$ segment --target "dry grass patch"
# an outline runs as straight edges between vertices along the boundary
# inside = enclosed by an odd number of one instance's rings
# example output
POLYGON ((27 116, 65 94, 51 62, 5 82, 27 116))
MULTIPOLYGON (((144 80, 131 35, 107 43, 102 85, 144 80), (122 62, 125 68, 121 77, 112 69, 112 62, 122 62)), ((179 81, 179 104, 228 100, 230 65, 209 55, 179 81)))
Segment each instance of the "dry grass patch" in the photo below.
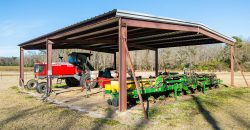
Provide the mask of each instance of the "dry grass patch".
MULTIPOLYGON (((0 66, 0 71, 19 71, 19 66, 0 66)), ((33 67, 24 67, 24 71, 33 71, 33 67)))
POLYGON ((0 92, 0 99, 1 97, 0 106, 0 129, 100 129, 98 128, 107 129, 127 129, 130 128, 122 124, 117 121, 101 119, 92 118, 87 116, 82 113, 76 111, 72 111, 65 108, 60 108, 53 105, 42 102, 21 93, 17 93, 17 89, 13 86, 12 89, 4 90, 6 92, 0 92))
MULTIPOLYGON (((149 115, 150 121, 148 122, 143 121, 143 116, 140 110, 129 117, 134 124, 128 125, 123 124, 116 120, 100 119, 89 117, 83 113, 76 111, 72 111, 65 108, 56 107, 56 106, 36 100, 33 98, 22 93, 19 93, 17 87, 12 87, 12 89, 8 88, 0 91, 0 129, 172 129, 170 130, 179 129, 191 129, 189 130, 198 129, 250 129, 250 117, 249 113, 250 109, 250 88, 227 88, 223 87, 209 91, 207 95, 200 93, 197 95, 190 95, 189 98, 179 97, 177 101, 168 98, 166 101, 158 101, 157 104, 149 109, 149 115)), ((107 108, 107 114, 109 111, 107 108)))
MULTIPOLYGON (((207 129, 250 129, 250 116, 249 112, 250 108, 250 88, 220 88, 211 91, 207 95, 201 94, 197 96, 191 95, 190 99, 183 101, 181 100, 163 105, 160 105, 151 109, 149 113, 150 120, 158 122, 151 128, 163 128, 167 125, 169 129, 198 129, 202 128, 207 129)), ((146 125, 142 127, 148 128, 148 126, 146 125)))

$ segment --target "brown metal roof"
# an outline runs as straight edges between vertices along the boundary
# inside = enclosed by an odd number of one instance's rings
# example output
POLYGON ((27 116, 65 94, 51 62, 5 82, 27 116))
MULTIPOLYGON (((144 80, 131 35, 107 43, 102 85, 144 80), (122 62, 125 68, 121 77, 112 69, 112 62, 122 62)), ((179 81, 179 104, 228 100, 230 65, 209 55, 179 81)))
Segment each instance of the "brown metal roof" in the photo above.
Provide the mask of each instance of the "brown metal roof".
POLYGON ((209 28, 204 25, 195 23, 178 20, 154 16, 145 14, 126 11, 113 10, 103 14, 83 21, 47 34, 23 43, 19 44, 19 46, 27 50, 42 49, 46 49, 46 40, 49 39, 54 42, 53 49, 68 49, 75 48, 112 53, 118 51, 118 24, 120 19, 127 23, 128 31, 127 33, 128 37, 128 42, 129 50, 153 49, 160 48, 181 46, 196 45, 206 44, 223 43, 234 45, 234 40, 219 33, 209 28))

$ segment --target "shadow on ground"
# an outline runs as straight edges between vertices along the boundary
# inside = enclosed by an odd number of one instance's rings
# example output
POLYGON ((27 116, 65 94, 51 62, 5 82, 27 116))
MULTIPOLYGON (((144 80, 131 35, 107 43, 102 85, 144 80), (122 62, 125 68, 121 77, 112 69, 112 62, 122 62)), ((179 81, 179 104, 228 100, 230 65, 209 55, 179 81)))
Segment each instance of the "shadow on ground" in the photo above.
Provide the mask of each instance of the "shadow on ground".
MULTIPOLYGON (((137 122, 134 128, 134 130, 142 129, 143 128, 151 121, 148 120, 150 119, 146 119, 144 117, 138 122, 137 122)), ((149 104, 149 100, 146 100, 146 106, 145 110, 146 108, 146 113, 148 117, 149 118, 149 112, 150 108, 149 104)))
MULTIPOLYGON (((42 106, 36 106, 38 107, 34 107, 22 110, 17 112, 13 114, 7 118, 1 121, 0 124, 0 128, 7 124, 11 122, 14 122, 21 119, 22 118, 27 117, 25 116, 29 116, 33 114, 45 111, 49 111, 48 109, 40 108, 42 106)), ((19 109, 18 107, 15 109, 19 109)))
MULTIPOLYGON (((58 129, 63 130, 67 130, 74 126, 80 119, 80 116, 74 116, 74 117, 72 120, 71 118, 65 121, 61 127, 58 129)), ((67 116, 69 116, 69 114, 70 110, 66 110, 62 111, 59 115, 59 120, 62 119, 63 119, 67 116)))
POLYGON ((220 129, 216 120, 213 118, 208 110, 206 110, 199 99, 200 98, 198 98, 193 95, 191 95, 193 100, 194 100, 198 108, 198 109, 202 115, 206 120, 213 128, 213 129, 218 130, 220 129))
POLYGON ((95 124, 91 129, 92 130, 99 130, 103 128, 105 124, 109 124, 107 123, 112 122, 112 117, 114 116, 116 109, 114 109, 110 108, 109 110, 108 108, 104 119, 96 119, 96 123, 95 124))

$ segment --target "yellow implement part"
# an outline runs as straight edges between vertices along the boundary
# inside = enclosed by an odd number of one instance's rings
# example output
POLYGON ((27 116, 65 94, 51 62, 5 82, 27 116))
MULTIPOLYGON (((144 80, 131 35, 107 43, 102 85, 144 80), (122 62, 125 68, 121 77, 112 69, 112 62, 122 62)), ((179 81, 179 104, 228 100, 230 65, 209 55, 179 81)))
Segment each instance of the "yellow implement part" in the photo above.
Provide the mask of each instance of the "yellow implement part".
MULTIPOLYGON (((111 82, 110 84, 106 84, 105 86, 105 90, 107 91, 118 92, 119 90, 119 82, 117 81, 111 81, 111 82)), ((148 87, 153 85, 154 83, 155 82, 151 82, 147 79, 142 79, 144 80, 139 80, 140 87, 148 87)), ((127 80, 127 90, 132 90, 136 88, 135 84, 133 80, 127 80)))

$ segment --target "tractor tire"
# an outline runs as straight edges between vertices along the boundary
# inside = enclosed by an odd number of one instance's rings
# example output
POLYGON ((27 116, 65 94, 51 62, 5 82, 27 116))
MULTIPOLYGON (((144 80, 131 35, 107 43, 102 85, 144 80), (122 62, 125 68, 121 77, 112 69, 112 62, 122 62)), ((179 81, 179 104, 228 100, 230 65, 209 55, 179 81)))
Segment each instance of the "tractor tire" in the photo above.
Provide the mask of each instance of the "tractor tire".
POLYGON ((130 99, 128 102, 130 106, 135 106, 136 104, 136 100, 134 99, 130 99))
POLYGON ((113 98, 112 101, 112 105, 116 107, 118 107, 119 103, 118 99, 117 98, 113 98))
POLYGON ((27 82, 27 87, 25 88, 29 89, 32 89, 37 88, 38 84, 38 81, 34 79, 32 79, 27 82))
POLYGON ((66 78, 65 81, 67 85, 67 86, 71 87, 75 87, 80 85, 80 83, 77 79, 73 78, 66 78))
POLYGON ((108 99, 107 102, 108 104, 114 106, 114 107, 118 107, 119 103, 117 102, 119 102, 117 98, 111 98, 113 99, 108 99))
POLYGON ((91 82, 87 84, 90 88, 94 88, 97 87, 97 81, 91 81, 91 82))
POLYGON ((85 86, 86 88, 91 89, 97 87, 97 81, 92 79, 91 78, 89 74, 85 74, 87 75, 83 75, 80 80, 80 84, 81 86, 85 86))
POLYGON ((41 82, 41 84, 40 82, 36 88, 37 92, 40 93, 45 93, 47 84, 46 82, 41 82))
POLYGON ((108 99, 107 102, 109 105, 112 105, 112 100, 110 99, 108 99))

